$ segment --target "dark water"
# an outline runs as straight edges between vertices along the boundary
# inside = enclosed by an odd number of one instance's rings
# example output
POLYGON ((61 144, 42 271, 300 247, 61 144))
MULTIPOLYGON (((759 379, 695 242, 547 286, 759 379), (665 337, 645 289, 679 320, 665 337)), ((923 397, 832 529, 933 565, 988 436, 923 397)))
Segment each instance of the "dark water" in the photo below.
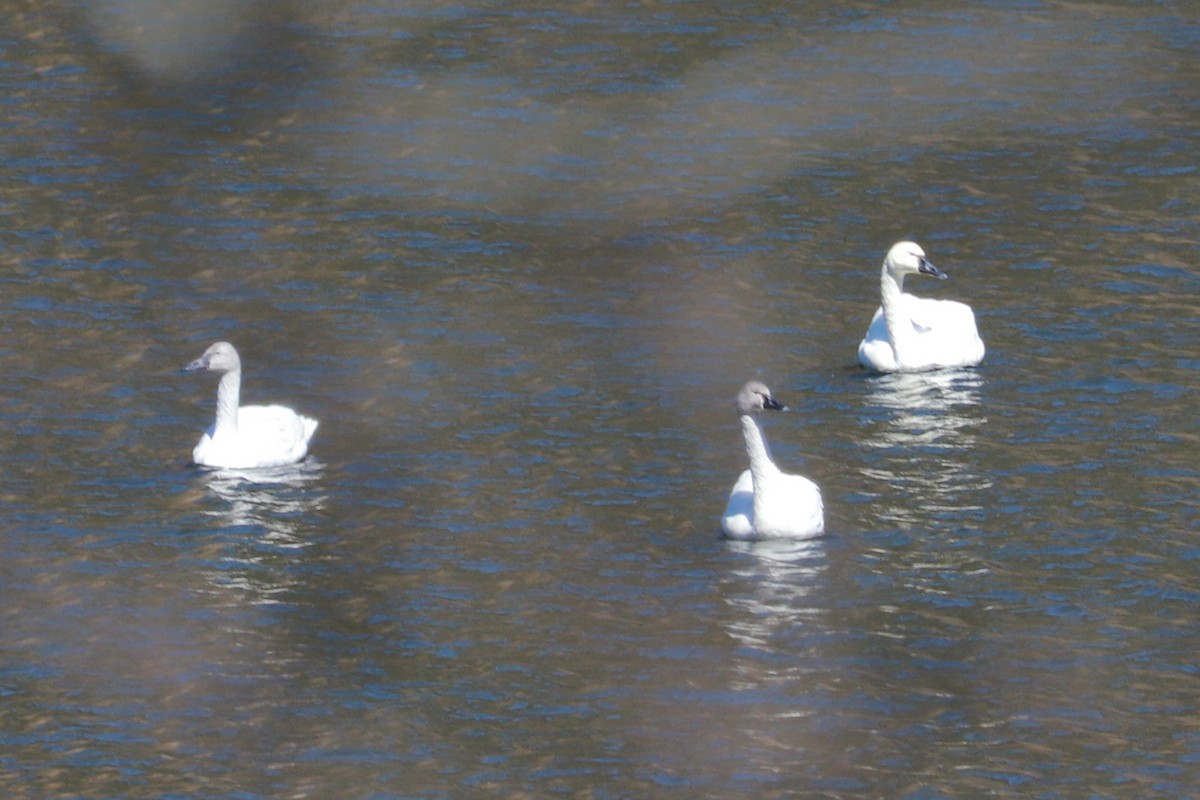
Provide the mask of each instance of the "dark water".
POLYGON ((1182 798, 1200 787, 1196 389, 1200 238, 1200 28, 1193 4, 457 4, 113 3, 6 3, 0 45, 0 359, 6 379, 0 398, 0 794, 9 798, 879 797, 1182 798), (912 282, 912 291, 971 302, 990 352, 980 369, 914 377, 867 377, 854 365, 855 348, 877 303, 877 266, 890 243, 915 237, 952 280, 912 282), (767 427, 777 460, 823 486, 830 535, 814 544, 729 545, 718 538, 717 516, 744 459, 731 400, 745 379, 758 376, 795 409, 767 427), (247 402, 285 401, 322 420, 309 463, 268 475, 208 474, 186 463, 212 412, 214 384, 176 371, 219 337, 241 348, 247 402))

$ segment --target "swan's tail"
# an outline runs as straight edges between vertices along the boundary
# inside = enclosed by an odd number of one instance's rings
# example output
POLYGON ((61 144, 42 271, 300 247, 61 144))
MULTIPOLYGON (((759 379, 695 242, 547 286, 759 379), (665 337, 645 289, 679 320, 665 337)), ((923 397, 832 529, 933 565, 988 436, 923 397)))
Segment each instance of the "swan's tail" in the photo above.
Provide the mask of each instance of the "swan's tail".
POLYGON ((304 440, 306 444, 310 441, 316 430, 319 424, 319 421, 309 417, 301 416, 301 420, 304 432, 304 440))

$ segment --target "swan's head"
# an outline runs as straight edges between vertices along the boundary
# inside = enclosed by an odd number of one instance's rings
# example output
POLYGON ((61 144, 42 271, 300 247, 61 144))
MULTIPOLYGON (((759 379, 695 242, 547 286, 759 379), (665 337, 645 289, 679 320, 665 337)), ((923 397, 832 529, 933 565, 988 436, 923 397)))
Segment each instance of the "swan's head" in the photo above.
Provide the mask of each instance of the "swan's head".
POLYGON ((221 341, 213 344, 198 358, 187 365, 184 370, 188 372, 207 371, 226 373, 240 369, 240 359, 236 350, 230 343, 221 341))
POLYGON ((929 261, 921 247, 912 241, 903 241, 894 245, 889 251, 885 259, 884 266, 892 275, 898 277, 909 274, 920 274, 946 280, 948 276, 929 261))
POLYGON ((737 400, 739 415, 747 415, 763 409, 776 410, 785 410, 786 407, 774 400, 768 387, 759 381, 750 381, 742 388, 737 400))

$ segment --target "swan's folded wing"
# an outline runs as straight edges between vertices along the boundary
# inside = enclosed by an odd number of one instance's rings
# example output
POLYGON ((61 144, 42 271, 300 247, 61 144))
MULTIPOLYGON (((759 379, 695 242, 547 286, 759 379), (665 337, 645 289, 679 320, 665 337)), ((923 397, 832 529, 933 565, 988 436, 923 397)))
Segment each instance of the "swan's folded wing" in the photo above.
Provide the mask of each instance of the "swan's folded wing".
POLYGON ((882 307, 875 312, 868 329, 858 348, 858 360, 865 367, 872 370, 885 372, 894 370, 896 366, 894 352, 888 333, 885 320, 882 315, 882 307))
POLYGON ((923 336, 916 354, 924 354, 924 362, 936 367, 964 367, 977 365, 984 357, 985 347, 978 333, 974 313, 970 306, 957 301, 945 300, 921 299, 921 303, 912 305, 913 326, 923 336))
POLYGON ((909 297, 913 300, 905 306, 914 327, 920 334, 932 331, 954 331, 965 335, 975 331, 975 323, 974 314, 970 307, 958 301, 909 297))
POLYGON ((938 328, 944 318, 942 306, 944 301, 924 298, 907 294, 903 296, 905 315, 909 320, 915 332, 919 334, 925 334, 938 328))
POLYGON ((307 418, 284 406, 273 405, 269 406, 243 406, 239 411, 239 434, 253 451, 261 454, 264 459, 279 458, 298 460, 307 453, 307 445, 316 427, 316 421, 307 418))
POLYGON ((790 490, 795 506, 795 519, 798 529, 808 532, 812 535, 821 535, 824 531, 823 499, 818 485, 809 479, 799 475, 789 475, 790 490))
POLYGON ((727 505, 721 520, 723 533, 729 538, 740 539, 749 539, 755 536, 753 520, 753 482, 750 470, 746 469, 740 476, 731 491, 727 505))

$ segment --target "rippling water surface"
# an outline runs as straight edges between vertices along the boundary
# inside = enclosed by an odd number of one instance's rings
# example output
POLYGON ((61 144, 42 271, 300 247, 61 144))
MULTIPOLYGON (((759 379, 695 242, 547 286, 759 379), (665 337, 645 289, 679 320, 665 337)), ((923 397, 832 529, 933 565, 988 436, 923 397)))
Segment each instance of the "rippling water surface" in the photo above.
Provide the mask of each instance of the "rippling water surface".
POLYGON ((0 365, 0 500, 0 793, 9 798, 890 797, 1187 797, 1200 783, 1196 414, 1200 102, 1200 24, 1179 4, 528 4, 7 3, 0 45, 0 365), (909 281, 913 292, 971 302, 990 352, 980 369, 915 376, 866 376, 854 350, 878 301, 878 262, 898 238, 919 240, 951 281, 909 281), (793 408, 766 421, 776 460, 823 486, 830 535, 814 543, 729 544, 718 538, 718 514, 744 459, 732 398, 754 376, 793 408), (198 471, 186 459, 213 412, 215 384, 177 370, 221 337, 242 351, 246 402, 284 401, 321 420, 310 461, 265 474, 198 471))

